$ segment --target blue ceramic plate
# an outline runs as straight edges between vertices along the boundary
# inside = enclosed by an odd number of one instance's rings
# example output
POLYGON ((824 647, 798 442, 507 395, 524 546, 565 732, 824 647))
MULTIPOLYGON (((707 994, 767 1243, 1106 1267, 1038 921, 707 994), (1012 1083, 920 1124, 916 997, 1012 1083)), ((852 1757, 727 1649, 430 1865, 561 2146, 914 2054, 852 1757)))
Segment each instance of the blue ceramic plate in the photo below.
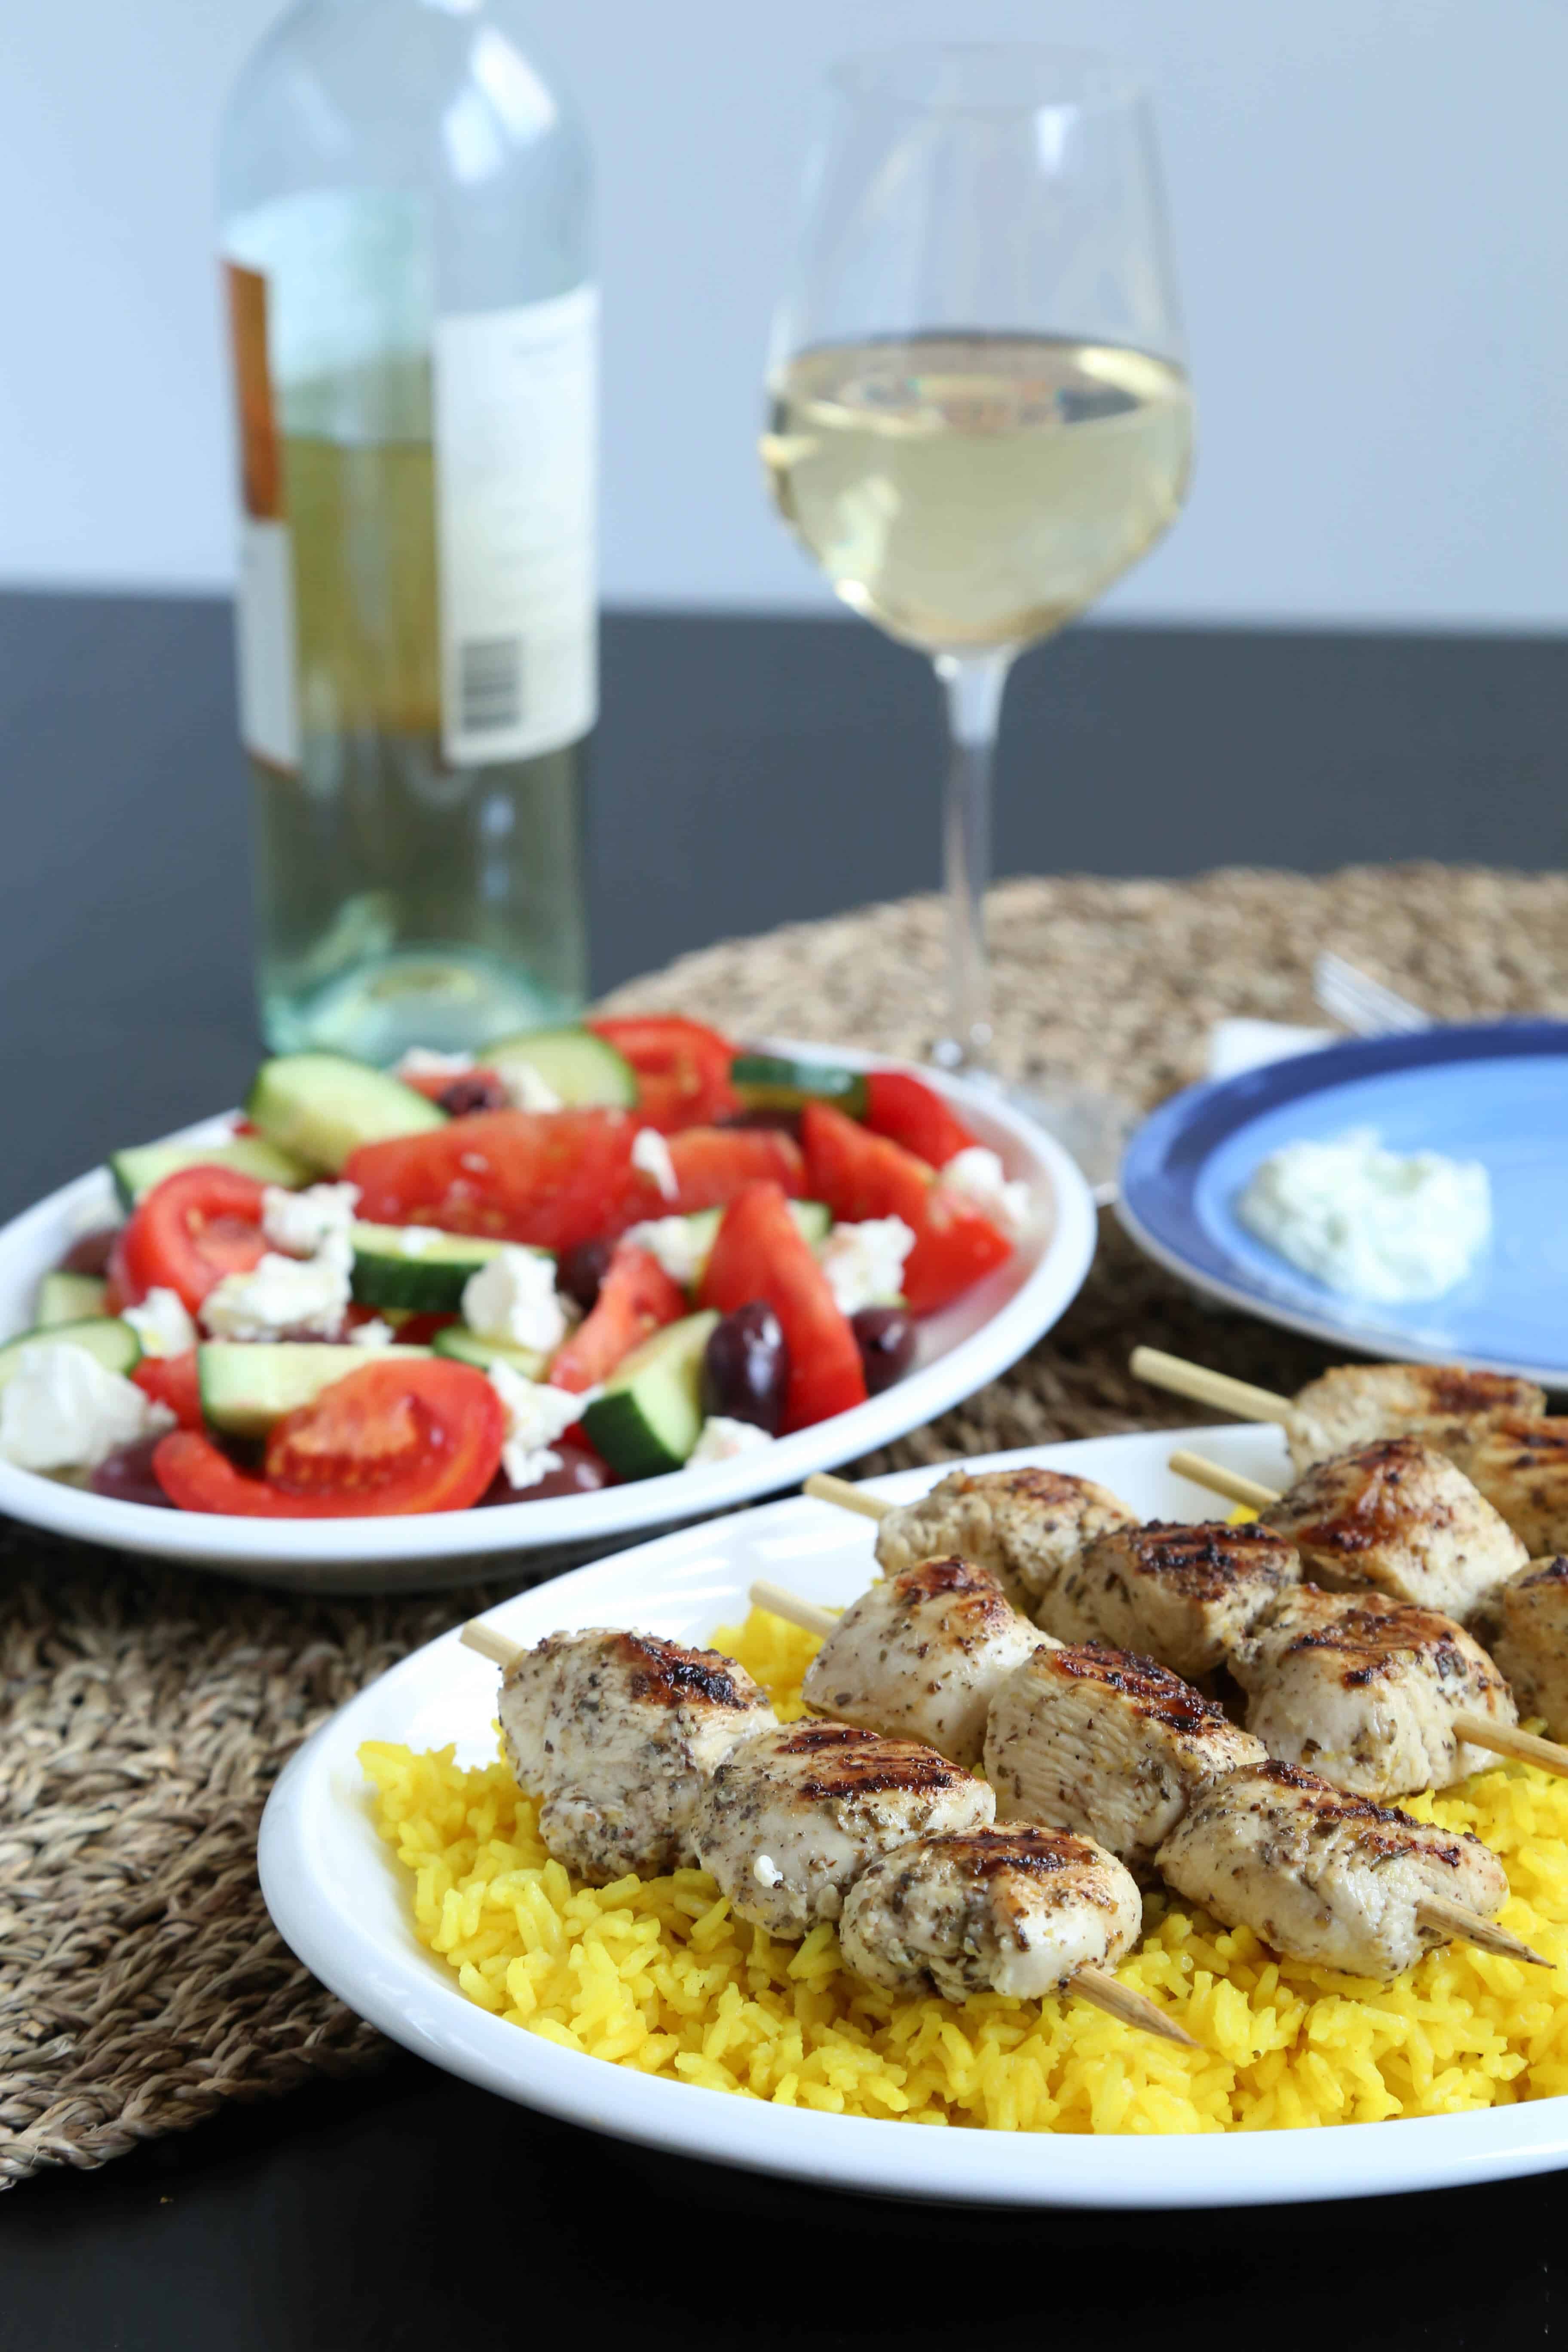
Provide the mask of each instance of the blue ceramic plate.
POLYGON ((1134 1134, 1122 1165, 1120 1217, 1132 1238, 1153 1258, 1225 1303, 1339 1345, 1384 1358, 1463 1361, 1568 1388, 1568 1023, 1515 1021, 1342 1044, 1180 1094, 1160 1108, 1134 1134), (1354 1128, 1373 1128, 1390 1150, 1429 1150, 1485 1163, 1491 1180, 1495 1227, 1490 1246, 1464 1284, 1435 1300, 1390 1304, 1350 1299, 1296 1269, 1243 1228, 1234 1205, 1259 1161, 1289 1142, 1333 1139, 1354 1128))

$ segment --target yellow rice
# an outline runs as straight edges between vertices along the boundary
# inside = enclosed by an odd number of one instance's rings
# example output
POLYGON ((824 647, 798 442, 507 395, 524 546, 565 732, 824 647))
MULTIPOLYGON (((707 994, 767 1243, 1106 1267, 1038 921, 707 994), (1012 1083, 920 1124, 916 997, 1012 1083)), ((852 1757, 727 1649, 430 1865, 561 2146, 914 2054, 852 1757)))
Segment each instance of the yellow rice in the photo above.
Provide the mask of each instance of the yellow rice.
MULTIPOLYGON (((1205 2048, 1192 2054, 1123 2028, 1081 2000, 897 1999, 847 1974, 829 1926, 790 1946, 737 1922, 710 1879, 696 1869, 589 1890, 575 1884, 538 1842, 535 1808, 502 1762, 460 1769, 450 1748, 432 1754, 369 1742, 361 1759, 377 1791, 377 1824, 412 1875, 415 1930, 479 2006, 555 2043, 646 2073, 772 2102, 882 2119, 1018 2130, 1160 2133, 1275 2128, 1458 2112, 1568 2093, 1568 1996, 1563 1977, 1456 1946, 1433 1953, 1391 1988, 1276 1959, 1248 1930, 1222 1930, 1201 1910, 1155 1895, 1146 1902, 1144 1943, 1117 1974, 1176 2014, 1205 2048)), ((1504 1861, 1512 1891, 1502 1921, 1558 1965, 1568 1958, 1568 1784, 1521 1767, 1499 1767, 1409 1811, 1482 1836, 1504 1861)), ((769 1687, 782 1716, 799 1714, 798 1683, 816 1643, 756 1611, 743 1626, 710 1637, 769 1687)))

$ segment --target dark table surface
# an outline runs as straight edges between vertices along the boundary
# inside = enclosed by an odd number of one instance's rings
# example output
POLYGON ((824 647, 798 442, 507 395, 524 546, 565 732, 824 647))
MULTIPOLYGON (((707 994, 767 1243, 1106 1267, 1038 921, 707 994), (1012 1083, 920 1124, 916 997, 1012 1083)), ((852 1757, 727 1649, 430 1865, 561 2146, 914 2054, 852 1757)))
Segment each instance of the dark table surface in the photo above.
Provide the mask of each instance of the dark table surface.
MULTIPOLYGON (((399 2054, 381 2075, 229 2116, 90 2174, 42 2177, 0 2203, 3 2352, 250 2352, 595 2342, 624 2321, 640 2343, 931 2347, 1012 2338, 1470 2347, 1535 2344, 1563 2320, 1568 2268, 1558 2179, 1371 2205, 1163 2218, 971 2214, 847 2200, 624 2148, 502 2104, 399 2054)), ((100 1158, 106 1139, 148 1137, 234 1099, 258 1048, 247 980, 244 808, 234 740, 227 609, 214 601, 0 596, 0 780, 9 851, 0 869, 0 1076, 7 1102, 0 1216, 100 1158)), ((1351 860, 1423 857, 1536 867, 1568 863, 1563 714, 1568 704, 1568 642, 1084 628, 1022 665, 1010 695, 998 807, 998 869, 1175 875, 1237 861, 1325 870, 1351 860)), ((937 874, 938 707, 923 667, 867 629, 831 622, 612 615, 590 828, 595 984, 601 988, 716 939, 932 885, 937 874)))

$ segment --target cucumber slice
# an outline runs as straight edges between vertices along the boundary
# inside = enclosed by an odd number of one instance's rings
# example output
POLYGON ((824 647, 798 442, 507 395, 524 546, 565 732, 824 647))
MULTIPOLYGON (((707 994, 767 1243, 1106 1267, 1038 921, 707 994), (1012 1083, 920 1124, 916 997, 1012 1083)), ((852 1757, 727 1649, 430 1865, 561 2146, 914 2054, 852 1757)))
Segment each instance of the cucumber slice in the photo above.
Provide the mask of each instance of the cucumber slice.
POLYGON ((505 1364, 528 1380, 542 1381, 551 1361, 547 1354, 513 1344, 486 1339, 461 1327, 453 1327, 436 1334, 432 1343, 434 1352, 487 1371, 497 1363, 505 1364))
MULTIPOLYGON (((831 1211, 825 1202, 811 1201, 793 1200, 788 1204, 792 1217, 803 1236, 815 1250, 826 1237, 834 1223, 831 1211)), ((721 1207, 689 1213, 684 1221, 692 1233, 699 1269, 692 1286, 700 1282, 714 1244, 724 1212, 721 1207)))
POLYGON ((428 1358, 426 1348, 392 1346, 369 1351, 324 1342, 214 1342, 203 1343, 197 1349, 197 1376, 204 1416, 213 1428, 236 1437, 262 1437, 288 1412, 314 1401, 325 1389, 368 1363, 428 1358))
POLYGON ((601 1394, 584 1412, 584 1428, 592 1444, 622 1478, 637 1480, 681 1468, 695 1448, 704 1422, 700 1389, 702 1361, 709 1338, 721 1318, 715 1311, 706 1311, 681 1319, 657 1331, 622 1361, 601 1394))
POLYGON ((142 1349, 132 1327, 120 1319, 100 1317, 30 1329, 0 1348, 0 1388, 17 1371, 22 1349, 30 1344, 47 1341, 63 1341, 84 1348, 109 1370, 128 1377, 142 1359, 142 1349))
POLYGON ((592 1031, 579 1026, 521 1032, 487 1045, 476 1057, 485 1067, 492 1069, 505 1081, 518 1065, 525 1066, 548 1086, 565 1107, 597 1106, 635 1108, 638 1097, 637 1080, 630 1065, 616 1049, 592 1031))
POLYGON ((359 1146, 446 1126, 447 1113, 415 1089, 368 1065, 329 1053, 310 1052, 273 1058, 260 1066, 246 1104, 247 1114, 270 1141, 305 1160, 313 1169, 335 1174, 359 1146))
POLYGON ((110 1155, 108 1163, 121 1202, 128 1209, 159 1182, 191 1167, 213 1165, 228 1168, 263 1182, 297 1190, 311 1181, 311 1171, 302 1161, 260 1136, 238 1136, 223 1142, 205 1146, 174 1143, 133 1147, 110 1155))
POLYGON ((104 1319, 103 1306, 108 1283, 101 1277, 66 1271, 53 1271, 44 1276, 38 1290, 36 1313, 37 1326, 42 1329, 84 1320, 104 1319))
POLYGON ((803 1063, 781 1056, 737 1055, 731 1065, 731 1083, 746 1109, 798 1110, 812 1100, 827 1102, 854 1118, 864 1118, 868 1105, 865 1075, 837 1066, 803 1063))
POLYGON ((353 1297, 360 1303, 385 1309, 428 1313, 458 1312, 467 1280, 507 1246, 503 1243, 457 1235, 424 1240, 402 1228, 356 1223, 352 1229, 354 1259, 352 1276, 353 1297))

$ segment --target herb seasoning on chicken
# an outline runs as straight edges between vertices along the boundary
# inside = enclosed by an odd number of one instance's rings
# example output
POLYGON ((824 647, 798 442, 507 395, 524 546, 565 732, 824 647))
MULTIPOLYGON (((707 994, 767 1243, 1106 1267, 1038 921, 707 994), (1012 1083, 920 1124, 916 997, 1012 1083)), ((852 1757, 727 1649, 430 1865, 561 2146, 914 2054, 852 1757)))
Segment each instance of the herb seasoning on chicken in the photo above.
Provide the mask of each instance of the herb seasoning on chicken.
POLYGON ((1083 1966, 1110 1969, 1134 1946, 1142 1932, 1142 1905, 1135 1882, 1113 1856, 1084 1839, 1023 1824, 932 1838, 880 1856, 858 1880, 846 1900, 838 1935, 846 1962, 857 1974, 893 1992, 916 1995, 932 1991, 954 2002, 985 1992, 1032 2000, 1059 1992, 1083 1966))
POLYGON ((1287 1593, 1232 1652, 1229 1670, 1249 1696, 1247 1723, 1275 1759, 1307 1767, 1354 1794, 1379 1800, 1448 1784, 1489 1763, 1488 1754, 1456 1738, 1454 1718, 1459 1712, 1483 1716, 1505 1727, 1517 1722, 1517 1710, 1504 1678, 1485 1651, 1452 1618, 1370 1591, 1332 1593, 1305 1584, 1287 1593))
POLYGON ((938 1555, 955 1555, 995 1576, 1009 1598, 1026 1610, 1050 1591, 1088 1544, 1112 1528, 1136 1526, 1135 1516, 1109 1491, 1091 1481, 1040 1468, 949 1475, 918 1502, 892 1509, 879 1527, 875 1557, 890 1574, 938 1555))
POLYGON ((627 1873, 652 1877, 692 1862, 691 1814, 708 1777, 736 1744, 773 1727, 776 1720, 761 1689, 736 1663, 711 1650, 692 1649, 653 1636, 609 1628, 552 1635, 514 1660, 501 1682, 500 1716, 506 1754, 519 1785, 540 1796, 540 1833, 553 1854, 591 1884, 604 1884, 627 1873))
POLYGON ((1528 1561, 1525 1548, 1495 1510, 1450 1461, 1411 1438, 1385 1440, 1321 1463, 1267 1511, 1268 1526, 1298 1548, 1311 1580, 1334 1589, 1373 1587, 1399 1600, 1436 1609, 1462 1621, 1528 1561))
POLYGON ((1188 1525, 1155 1521, 1103 1534, 1062 1576, 1037 1612, 1037 1622, 1047 1632, 1070 1643, 1100 1639, 1157 1657, 1179 1675, 1191 1676, 1211 1672, 1258 1616, 1301 1573, 1292 1544, 1273 1528, 1217 1523, 1188 1525))

